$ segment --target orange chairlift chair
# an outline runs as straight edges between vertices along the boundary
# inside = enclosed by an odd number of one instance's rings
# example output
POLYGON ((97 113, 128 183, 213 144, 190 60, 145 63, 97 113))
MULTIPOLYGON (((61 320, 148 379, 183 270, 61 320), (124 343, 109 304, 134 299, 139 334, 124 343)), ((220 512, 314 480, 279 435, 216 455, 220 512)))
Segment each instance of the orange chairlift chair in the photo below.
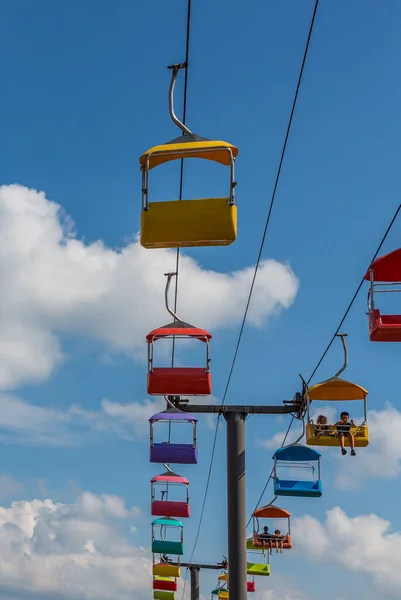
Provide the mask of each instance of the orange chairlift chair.
POLYGON ((401 314, 391 315, 381 313, 380 309, 376 308, 375 301, 375 294, 382 293, 401 292, 401 248, 375 259, 365 276, 365 280, 370 281, 370 288, 368 294, 368 308, 369 330, 370 340, 373 342, 401 342, 401 314))
POLYGON ((178 72, 186 64, 172 65, 172 77, 169 94, 169 109, 172 120, 182 130, 183 135, 169 142, 150 148, 140 158, 140 166, 142 173, 142 205, 140 243, 144 248, 167 248, 229 245, 237 239, 237 210, 235 205, 234 190, 236 183, 234 179, 234 163, 239 149, 232 144, 222 141, 212 141, 195 134, 176 117, 174 110, 174 90, 178 72), (210 160, 230 168, 230 184, 228 197, 219 197, 185 200, 173 200, 157 202, 149 202, 149 171, 166 162, 186 158, 197 158, 210 160))
MULTIPOLYGON (((263 549, 261 550, 276 548, 277 545, 280 550, 285 549, 292 549, 292 539, 290 531, 290 520, 291 514, 286 510, 278 507, 270 503, 269 505, 262 507, 256 509, 253 514, 253 536, 247 540, 247 550, 263 549), (288 529, 287 533, 282 535, 278 538, 274 538, 274 534, 270 536, 270 533, 266 535, 260 531, 259 520, 261 519, 286 519, 288 524, 288 529)), ((265 574, 270 574, 270 571, 265 574)))

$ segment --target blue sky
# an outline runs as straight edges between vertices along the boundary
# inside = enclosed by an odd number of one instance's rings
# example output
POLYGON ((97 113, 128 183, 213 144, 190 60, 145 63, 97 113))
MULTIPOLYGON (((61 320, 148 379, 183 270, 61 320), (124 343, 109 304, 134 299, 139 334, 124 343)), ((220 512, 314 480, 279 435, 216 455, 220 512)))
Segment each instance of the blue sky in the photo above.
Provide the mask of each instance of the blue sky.
MULTIPOLYGON (((139 155, 148 148, 179 135, 168 114, 167 96, 170 74, 166 64, 184 61, 186 2, 47 1, 5 0, 0 4, 0 129, 1 133, 0 194, 0 276, 4 307, 0 313, 0 382, 2 462, 0 546, 10 573, 0 585, 0 598, 73 598, 77 592, 70 580, 56 579, 79 563, 80 598, 129 597, 135 589, 139 599, 151 597, 141 567, 150 557, 150 479, 159 469, 148 462, 147 420, 154 406, 146 394, 145 332, 167 321, 163 303, 164 271, 174 269, 174 253, 140 250, 136 241, 141 207, 139 155), (33 557, 26 580, 16 566, 27 547, 33 557), (85 567, 88 555, 104 578, 99 586, 85 567), (55 570, 44 574, 43 557, 48 557, 55 570), (80 522, 79 528, 62 529, 68 520, 80 522), (20 541, 9 551, 9 536, 20 541), (10 523, 19 531, 9 534, 10 523)), ((263 257, 257 288, 226 403, 277 404, 300 389, 298 373, 308 378, 335 330, 400 200, 400 46, 401 7, 397 1, 321 1, 263 257)), ((191 249, 182 253, 177 309, 184 319, 211 330, 213 395, 219 402, 225 387, 271 195, 313 7, 313 1, 254 2, 249 10, 239 0, 193 2, 192 12, 187 121, 192 130, 206 137, 230 141, 240 147, 237 163, 238 240, 227 248, 191 249)), ((331 449, 323 453, 323 498, 281 502, 294 516, 294 551, 272 558, 272 577, 257 584, 256 600, 319 600, 324 585, 327 600, 350 600, 357 592, 369 599, 400 597, 401 583, 396 572, 401 526, 398 506, 401 417, 398 398, 399 345, 371 344, 368 339, 365 286, 342 329, 348 334, 350 360, 346 376, 368 388, 372 444, 351 459, 331 449), (387 538, 378 519, 388 520, 393 537, 387 538)), ((194 559, 219 561, 226 550, 225 432, 220 426, 208 500, 194 559)), ((253 416, 246 424, 248 514, 258 498, 272 467, 272 438, 287 429, 287 419, 253 416)), ((176 469, 191 480, 192 517, 185 526, 186 559, 190 557, 197 527, 213 441, 213 421, 200 417, 199 465, 176 469)), ((213 193, 221 183, 220 171, 191 163, 184 172, 184 195, 213 193)), ((177 197, 179 166, 171 165, 154 174, 155 195, 177 197)), ((343 360, 339 342, 333 345, 315 379, 330 377, 343 360)), ((398 247, 401 224, 396 222, 384 245, 383 253, 398 247)), ((207 598, 216 577, 202 573, 201 592, 207 598)), ((176 109, 181 114, 183 77, 177 83, 176 109)), ((270 486, 263 500, 273 498, 270 486)))

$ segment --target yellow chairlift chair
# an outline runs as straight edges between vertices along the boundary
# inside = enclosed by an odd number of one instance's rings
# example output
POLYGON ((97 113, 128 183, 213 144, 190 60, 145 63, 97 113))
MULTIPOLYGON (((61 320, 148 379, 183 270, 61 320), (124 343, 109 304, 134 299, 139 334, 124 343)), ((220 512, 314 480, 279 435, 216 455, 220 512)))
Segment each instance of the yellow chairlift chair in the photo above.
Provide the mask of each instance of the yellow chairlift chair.
POLYGON ((209 140, 191 132, 191 130, 178 119, 174 111, 174 90, 178 71, 187 66, 184 64, 172 65, 172 77, 169 94, 169 106, 171 119, 184 132, 181 136, 167 143, 150 148, 140 158, 140 166, 142 173, 142 204, 140 242, 144 248, 170 248, 204 246, 220 246, 232 244, 237 238, 237 210, 235 205, 234 190, 236 183, 234 179, 234 163, 239 149, 228 142, 209 140), (222 165, 230 167, 230 183, 228 196, 185 200, 172 200, 157 202, 149 202, 149 171, 166 162, 186 158, 199 158, 213 161, 222 165))
MULTIPOLYGON (((353 383, 339 378, 339 376, 345 369, 348 363, 348 353, 345 338, 346 334, 338 334, 342 341, 344 352, 344 363, 342 368, 331 378, 322 382, 313 385, 306 390, 305 396, 307 407, 306 444, 313 446, 339 446, 340 444, 336 431, 336 427, 332 425, 319 426, 313 422, 310 416, 310 402, 315 401, 337 402, 361 400, 364 404, 364 417, 363 422, 350 428, 350 432, 354 438, 354 443, 355 447, 366 447, 369 443, 369 438, 367 420, 367 399, 368 391, 359 385, 353 383)), ((349 440, 346 435, 344 441, 346 446, 350 446, 349 440)))

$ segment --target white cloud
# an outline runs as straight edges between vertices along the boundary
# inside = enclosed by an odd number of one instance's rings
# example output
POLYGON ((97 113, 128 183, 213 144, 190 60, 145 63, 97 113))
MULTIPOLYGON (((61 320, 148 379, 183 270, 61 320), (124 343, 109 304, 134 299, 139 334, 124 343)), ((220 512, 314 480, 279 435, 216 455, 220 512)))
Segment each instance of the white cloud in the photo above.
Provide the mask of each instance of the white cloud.
POLYGON ((11 476, 7 474, 0 474, 0 498, 2 499, 10 497, 20 493, 24 491, 24 486, 18 481, 11 476))
MULTIPOLYGON (((175 269, 175 251, 168 250, 148 251, 135 242, 117 250, 112 250, 99 241, 87 245, 75 237, 71 223, 57 204, 46 199, 45 194, 19 185, 0 186, 0 284, 2 291, 2 310, 0 316, 0 389, 12 389, 25 382, 45 380, 64 357, 58 335, 64 332, 90 336, 106 344, 109 348, 142 358, 146 333, 169 319, 164 307, 164 272, 175 269)), ((204 270, 191 258, 182 253, 180 263, 179 314, 186 320, 211 330, 235 325, 242 317, 253 272, 253 266, 227 275, 204 270)), ((262 325, 270 315, 291 305, 297 293, 298 282, 289 266, 269 259, 261 263, 250 309, 248 322, 256 327, 262 325)))
POLYGON ((385 409, 381 411, 368 411, 368 419, 370 443, 366 448, 357 449, 357 461, 347 465, 347 469, 339 469, 337 476, 337 484, 343 488, 357 488, 363 480, 369 478, 396 477, 401 473, 401 412, 387 404, 385 409))
POLYGON ((0 440, 7 443, 14 441, 30 444, 31 443, 50 444, 57 445, 69 443, 73 440, 73 435, 68 431, 67 427, 71 421, 71 416, 61 410, 42 407, 28 403, 15 395, 7 394, 0 394, 0 440))
POLYGON ((396 597, 400 597, 401 591, 401 572, 399 567, 401 552, 401 532, 390 532, 391 523, 374 514, 349 517, 338 506, 326 512, 326 522, 322 524, 316 519, 308 515, 293 519, 294 549, 313 559, 337 564, 349 570, 365 573, 371 575, 379 591, 392 594, 396 597))
POLYGON ((305 600, 310 598, 310 594, 306 594, 302 591, 296 588, 292 584, 288 577, 283 577, 280 573, 274 572, 274 579, 255 578, 256 586, 256 592, 252 594, 252 600, 305 600))
POLYGON ((142 402, 116 403, 104 398, 99 410, 86 410, 76 404, 64 409, 54 409, 31 404, 13 394, 0 394, 0 442, 34 445, 67 445, 80 443, 84 440, 88 442, 88 428, 93 430, 94 434, 103 433, 112 433, 126 440, 130 440, 147 437, 148 433, 148 420, 150 416, 165 408, 165 402, 162 398, 147 399, 142 402))
POLYGON ((101 401, 101 406, 99 410, 87 410, 78 405, 71 406, 68 411, 69 415, 73 416, 75 424, 78 422, 86 424, 94 430, 100 432, 110 431, 113 432, 123 439, 130 440, 148 435, 149 431, 147 425, 148 419, 154 414, 165 409, 166 405, 164 398, 153 398, 152 400, 146 399, 143 402, 117 403, 106 398, 101 401))
POLYGON ((130 511, 126 508, 123 499, 115 495, 103 494, 98 496, 90 492, 82 492, 77 502, 77 509, 83 517, 90 519, 96 518, 100 519, 104 517, 110 517, 123 519, 132 516, 140 515, 140 511, 137 507, 133 507, 130 511))
MULTIPOLYGON (((276 433, 267 440, 258 440, 257 443, 270 450, 276 450, 280 448, 286 435, 287 430, 283 430, 276 433)), ((290 431, 287 435, 285 445, 288 445, 294 442, 298 439, 302 432, 302 428, 296 427, 291 427, 290 431)))
MULTIPOLYGON (((120 497, 107 495, 97 496, 89 492, 82 492, 74 504, 56 503, 49 499, 42 501, 37 500, 14 502, 7 508, 0 506, 0 597, 26 600, 38 597, 42 600, 109 600, 114 597, 123 600, 147 600, 152 593, 151 560, 151 550, 132 546, 122 531, 133 531, 132 520, 139 512, 136 506, 128 510, 120 497)), ((184 579, 180 578, 177 597, 182 598, 184 579)), ((189 577, 183 599, 190 600, 189 577)), ((270 600, 297 600, 284 596, 272 596, 270 600)), ((201 600, 206 600, 206 596, 201 594, 201 600)))
POLYGON ((1 571, 0 594, 4 591, 16 598, 25 598, 27 594, 40 594, 42 598, 56 597, 65 600, 75 599, 108 600, 112 598, 129 600, 134 592, 137 600, 146 600, 151 588, 151 572, 150 557, 147 552, 131 546, 116 526, 113 519, 126 519, 138 513, 137 509, 128 510, 121 498, 105 495, 98 497, 86 491, 71 505, 55 503, 51 500, 13 502, 9 508, 0 507, 0 567, 1 571))
POLYGON ((259 592, 261 593, 256 592, 254 596, 254 600, 301 600, 301 596, 297 596, 289 595, 285 593, 279 591, 271 590, 266 590, 259 592))
MULTIPOLYGON (((30 445, 71 445, 98 441, 100 436, 110 434, 115 435, 126 441, 143 440, 149 437, 149 427, 148 420, 154 414, 165 409, 166 405, 165 399, 160 397, 148 398, 140 402, 118 403, 105 398, 101 402, 99 410, 88 410, 77 404, 72 405, 64 409, 52 409, 28 403, 16 395, 0 393, 0 442, 30 445), (93 436, 87 435, 91 429, 93 436)), ((215 403, 216 399, 212 397, 197 397, 197 402, 201 403, 208 402, 215 403)), ((214 429, 216 421, 209 421, 208 426, 214 429)), ((7 487, 11 484, 9 480, 7 487)))

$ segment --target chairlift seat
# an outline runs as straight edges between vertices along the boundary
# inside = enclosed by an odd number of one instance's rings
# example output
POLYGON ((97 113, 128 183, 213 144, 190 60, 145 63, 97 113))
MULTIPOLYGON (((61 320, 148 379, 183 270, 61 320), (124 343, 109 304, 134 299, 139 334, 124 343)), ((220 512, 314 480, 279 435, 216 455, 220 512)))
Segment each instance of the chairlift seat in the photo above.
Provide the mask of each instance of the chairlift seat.
POLYGON ((401 342, 401 315, 382 315, 379 309, 374 309, 369 311, 369 327, 370 341, 375 342, 401 342))
POLYGON ((198 450, 191 444, 165 443, 157 443, 150 447, 150 462, 155 463, 188 464, 197 464, 198 460, 198 450))
POLYGON ((153 589, 165 591, 173 591, 173 592, 177 591, 178 586, 176 581, 174 579, 167 577, 155 577, 153 581, 153 589))
POLYGON ((321 481, 306 481, 286 480, 282 480, 278 478, 274 478, 274 494, 278 496, 287 496, 310 497, 320 497, 322 494, 322 488, 321 481))
POLYGON ((152 545, 152 553, 157 554, 175 555, 179 556, 184 554, 184 547, 183 543, 178 541, 158 540, 153 540, 152 545))
POLYGON ((159 368, 155 368, 148 373, 147 384, 147 393, 150 395, 160 396, 165 395, 194 396, 211 394, 211 372, 206 372, 204 368, 192 367, 163 367, 159 368))
POLYGON ((141 212, 141 225, 140 242, 142 246, 148 249, 217 246, 226 246, 232 244, 237 238, 237 206, 229 203, 229 198, 218 197, 189 200, 157 202, 150 202, 148 210, 141 212))
POLYGON ((260 547, 256 548, 253 543, 253 537, 249 537, 251 538, 247 538, 246 546, 247 550, 260 550, 260 547))
POLYGON ((253 581, 251 582, 247 582, 247 591, 248 593, 253 592, 257 591, 256 590, 255 582, 253 581))
MULTIPOLYGON (((312 446, 323 446, 334 447, 340 445, 339 439, 335 434, 336 430, 336 426, 328 426, 328 433, 333 435, 326 435, 316 436, 316 425, 310 423, 306 425, 306 444, 312 446)), ((367 425, 350 427, 350 432, 354 438, 354 443, 355 447, 366 447, 369 443, 369 433, 367 425)), ((345 446, 350 447, 350 443, 348 437, 344 436, 344 440, 345 446)))
POLYGON ((180 571, 180 567, 172 564, 161 562, 162 563, 157 563, 153 565, 153 569, 152 570, 153 576, 179 578, 181 574, 180 571))
MULTIPOLYGON (((292 535, 286 535, 281 539, 263 539, 258 533, 253 534, 252 543, 251 549, 267 549, 271 547, 275 549, 276 542, 280 548, 285 549, 292 549, 292 535)), ((247 545, 248 548, 248 542, 247 545)))
POLYGON ((153 501, 151 509, 151 516, 163 516, 167 515, 171 517, 188 518, 190 517, 190 505, 185 502, 167 501, 158 501, 153 501))
POLYGON ((175 600, 175 593, 170 591, 168 591, 154 590, 153 595, 154 600, 175 600))
POLYGON ((247 573, 248 575, 259 576, 270 576, 270 564, 262 563, 257 563, 247 562, 247 573))

